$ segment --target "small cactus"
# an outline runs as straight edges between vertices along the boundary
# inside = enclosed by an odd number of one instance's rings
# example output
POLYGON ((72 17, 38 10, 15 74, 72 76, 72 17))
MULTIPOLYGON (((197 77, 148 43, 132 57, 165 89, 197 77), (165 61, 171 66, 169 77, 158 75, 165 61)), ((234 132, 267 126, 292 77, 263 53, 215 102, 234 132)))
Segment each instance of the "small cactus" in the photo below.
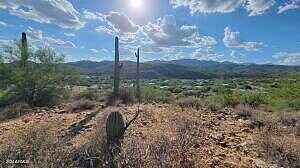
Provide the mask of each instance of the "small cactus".
POLYGON ((125 128, 125 122, 124 122, 122 114, 119 112, 111 112, 106 121, 106 131, 107 135, 108 143, 117 144, 119 144, 119 141, 120 139, 123 135, 125 128))

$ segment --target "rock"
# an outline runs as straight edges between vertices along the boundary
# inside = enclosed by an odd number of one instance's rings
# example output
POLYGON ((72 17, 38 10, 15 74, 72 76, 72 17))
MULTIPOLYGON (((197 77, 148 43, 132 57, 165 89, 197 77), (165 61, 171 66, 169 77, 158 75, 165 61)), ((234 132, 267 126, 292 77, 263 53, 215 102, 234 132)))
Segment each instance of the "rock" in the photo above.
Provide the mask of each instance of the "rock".
POLYGON ((235 125, 235 123, 233 122, 228 122, 228 125, 235 125))
POLYGON ((251 133, 252 131, 248 128, 244 128, 240 131, 242 132, 251 133))
POLYGON ((259 168, 263 168, 267 167, 267 164, 263 161, 259 159, 255 159, 254 162, 256 167, 259 168))
POLYGON ((218 144, 223 147, 225 147, 223 148, 227 147, 227 143, 223 141, 221 142, 218 143, 218 144))
POLYGON ((237 163, 227 161, 225 162, 224 163, 224 167, 235 168, 235 167, 239 167, 241 166, 237 163))
POLYGON ((212 167, 215 167, 219 165, 220 163, 220 158, 216 157, 213 157, 211 164, 212 167))

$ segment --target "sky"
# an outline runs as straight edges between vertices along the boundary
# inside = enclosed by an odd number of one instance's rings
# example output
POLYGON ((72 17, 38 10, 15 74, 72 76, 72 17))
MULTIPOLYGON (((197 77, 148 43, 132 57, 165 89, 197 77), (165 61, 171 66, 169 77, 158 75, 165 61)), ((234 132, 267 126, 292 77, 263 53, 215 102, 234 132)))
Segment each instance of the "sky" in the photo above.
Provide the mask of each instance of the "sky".
POLYGON ((117 35, 120 40, 120 60, 135 60, 134 52, 139 48, 141 52, 141 61, 187 59, 211 60, 222 62, 227 61, 239 63, 247 63, 293 65, 300 65, 300 0, 0 0, 0 46, 21 38, 21 32, 26 32, 33 49, 48 46, 65 55, 67 62, 86 60, 98 61, 114 59, 114 39, 117 35))

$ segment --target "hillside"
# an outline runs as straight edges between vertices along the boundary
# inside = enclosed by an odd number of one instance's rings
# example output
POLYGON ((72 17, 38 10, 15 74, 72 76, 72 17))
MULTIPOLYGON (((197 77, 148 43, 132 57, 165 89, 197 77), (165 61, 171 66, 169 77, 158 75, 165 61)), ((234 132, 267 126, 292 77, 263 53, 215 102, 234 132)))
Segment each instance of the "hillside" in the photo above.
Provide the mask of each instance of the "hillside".
MULTIPOLYGON (((198 110, 194 109, 182 109, 168 105, 140 105, 141 115, 130 128, 124 137, 121 154, 116 159, 120 164, 126 162, 127 167, 254 167, 275 167, 279 166, 270 159, 262 157, 260 152, 266 152, 260 146, 259 138, 263 137, 263 133, 258 129, 253 129, 249 120, 239 119, 233 109, 227 109, 217 112, 212 112, 208 108, 204 107, 198 110)), ((37 157, 35 162, 30 162, 30 166, 41 165, 45 160, 56 168, 62 165, 68 165, 68 167, 80 167, 85 168, 97 166, 108 167, 107 162, 101 158, 105 155, 101 149, 105 139, 103 132, 105 119, 109 112, 116 110, 122 112, 127 118, 131 118, 137 111, 138 105, 132 106, 128 106, 101 108, 95 108, 91 110, 84 110, 74 113, 66 107, 39 110, 14 120, 0 124, 0 150, 5 151, 24 149, 23 153, 29 152, 33 155, 36 154, 29 150, 37 146, 37 151, 42 153, 44 157, 37 157), (55 139, 58 144, 50 141, 55 139), (28 139, 23 137, 28 133, 28 139)), ((299 141, 290 144, 296 148, 299 141)), ((293 139, 292 135, 285 137, 289 140, 293 139)), ((270 143, 264 139, 260 139, 264 142, 270 143)), ((9 157, 15 153, 10 153, 9 157)), ((286 148, 282 149, 285 153, 286 148)))
MULTIPOLYGON (((227 77, 266 77, 272 75, 281 75, 286 73, 289 71, 300 71, 300 66, 267 65, 249 64, 239 64, 228 62, 223 62, 223 63, 212 61, 203 61, 191 59, 181 59, 183 60, 163 61, 154 61, 141 63, 140 67, 141 69, 141 76, 146 79, 161 78, 193 79, 205 79, 227 77)), ((85 74, 112 75, 113 71, 114 62, 112 61, 92 62, 94 61, 80 61, 76 62, 66 63, 67 66, 78 70, 81 74, 85 74)), ((122 73, 123 78, 135 78, 135 69, 136 63, 131 61, 122 61, 123 66, 122 73)))

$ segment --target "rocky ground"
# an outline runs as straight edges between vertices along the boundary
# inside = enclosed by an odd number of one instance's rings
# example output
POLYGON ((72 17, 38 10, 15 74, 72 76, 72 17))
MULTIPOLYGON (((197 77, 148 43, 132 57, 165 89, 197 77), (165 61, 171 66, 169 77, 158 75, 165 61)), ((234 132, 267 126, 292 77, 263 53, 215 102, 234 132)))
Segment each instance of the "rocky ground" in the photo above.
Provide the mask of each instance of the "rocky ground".
MULTIPOLYGON (((216 112, 212 112, 205 107, 198 110, 191 108, 182 109, 173 105, 135 105, 127 106, 123 105, 116 107, 104 107, 100 105, 91 110, 83 110, 75 113, 68 111, 67 106, 63 106, 52 109, 39 109, 32 113, 10 121, 0 123, 0 144, 4 145, 9 142, 14 131, 31 123, 52 123, 51 132, 66 145, 73 149, 72 151, 78 151, 86 144, 92 141, 98 128, 104 126, 103 124, 108 113, 115 110, 119 111, 123 113, 127 121, 132 118, 139 108, 141 112, 138 118, 130 127, 123 140, 122 147, 122 151, 118 159, 122 164, 126 163, 127 167, 150 167, 154 165, 158 167, 263 167, 279 167, 279 165, 266 158, 259 152, 257 140, 260 135, 259 130, 251 127, 251 121, 239 118, 233 109, 226 109, 216 112)), ((300 143, 300 138, 296 134, 295 141, 300 143)), ((93 163, 90 165, 84 167, 93 167, 93 163)))

